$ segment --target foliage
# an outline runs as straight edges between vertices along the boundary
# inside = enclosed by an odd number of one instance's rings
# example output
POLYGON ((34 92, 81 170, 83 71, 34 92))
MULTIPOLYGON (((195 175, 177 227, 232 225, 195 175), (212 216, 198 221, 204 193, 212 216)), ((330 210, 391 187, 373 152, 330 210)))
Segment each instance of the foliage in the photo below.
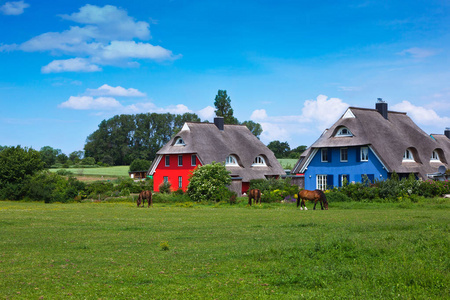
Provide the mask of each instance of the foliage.
POLYGON ((168 113, 163 114, 151 113, 146 114, 126 115, 117 115, 107 120, 103 120, 99 125, 97 130, 87 137, 87 141, 84 148, 86 156, 95 158, 96 161, 101 161, 111 165, 129 165, 133 160, 138 159, 153 160, 157 152, 163 145, 169 141, 173 134, 177 132, 186 121, 200 122, 200 118, 196 115, 191 113, 186 113, 182 115, 176 115, 168 113), (106 159, 108 156, 112 158, 112 163, 106 159))
POLYGON ((215 98, 214 105, 216 109, 215 112, 216 116, 223 117, 224 119, 224 123, 227 124, 239 124, 239 122, 233 115, 233 110, 231 106, 231 100, 229 96, 227 95, 227 91, 225 90, 218 90, 218 93, 215 98))
POLYGON ((147 171, 150 167, 151 163, 149 160, 139 159, 134 159, 129 168, 129 170, 130 172, 135 171, 147 171))
POLYGON ((56 163, 58 155, 62 154, 60 149, 55 149, 49 146, 45 146, 41 148, 39 152, 40 153, 41 159, 44 163, 45 168, 49 168, 56 163))
POLYGON ((191 202, 191 200, 188 195, 184 193, 183 194, 175 193, 175 192, 170 194, 164 193, 154 193, 153 196, 153 202, 156 203, 180 203, 191 202))
POLYGON ((227 187, 231 182, 230 172, 226 170, 224 164, 213 162, 210 164, 204 165, 194 169, 190 175, 187 193, 192 200, 197 202, 208 201, 216 201, 214 202, 228 200, 230 196, 230 193, 227 187))
POLYGON ((28 177, 43 169, 44 168, 44 164, 41 159, 39 152, 31 148, 22 148, 19 146, 14 147, 4 147, 0 154, 0 199, 20 199, 23 195, 24 180, 28 177))
POLYGON ((288 143, 286 142, 281 142, 277 140, 270 142, 267 146, 274 154, 276 158, 282 158, 287 157, 288 154, 290 150, 290 147, 288 143))
POLYGON ((169 194, 171 193, 171 183, 168 181, 164 182, 159 185, 159 191, 160 193, 169 194))
POLYGON ((258 123, 254 122, 250 120, 248 121, 246 121, 242 122, 242 125, 244 125, 259 139, 261 134, 263 130, 262 131, 262 126, 258 123))
POLYGON ((285 199, 290 196, 295 196, 298 192, 299 188, 296 184, 291 184, 291 178, 281 179, 270 178, 268 179, 256 179, 250 181, 250 190, 255 188, 260 190, 262 194, 261 198, 262 202, 279 202, 285 199))
POLYGON ((83 165, 87 165, 90 166, 95 165, 95 159, 92 157, 86 157, 82 159, 81 162, 83 165))

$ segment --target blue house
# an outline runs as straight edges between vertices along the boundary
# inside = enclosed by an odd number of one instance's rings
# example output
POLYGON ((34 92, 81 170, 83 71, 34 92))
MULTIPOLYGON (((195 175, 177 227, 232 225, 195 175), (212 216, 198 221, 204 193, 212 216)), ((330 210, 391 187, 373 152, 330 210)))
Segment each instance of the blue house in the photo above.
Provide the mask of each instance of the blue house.
POLYGON ((311 190, 316 189, 324 190, 331 187, 341 187, 344 181, 351 183, 362 182, 367 178, 372 182, 389 178, 394 171, 401 177, 405 177, 412 173, 418 178, 427 179, 427 174, 436 172, 440 166, 444 165, 448 170, 450 155, 450 129, 446 129, 444 134, 438 134, 429 135, 422 131, 405 113, 389 111, 387 103, 379 100, 375 109, 370 109, 350 107, 334 125, 323 133, 320 138, 303 153, 290 174, 304 175, 304 187, 311 190))

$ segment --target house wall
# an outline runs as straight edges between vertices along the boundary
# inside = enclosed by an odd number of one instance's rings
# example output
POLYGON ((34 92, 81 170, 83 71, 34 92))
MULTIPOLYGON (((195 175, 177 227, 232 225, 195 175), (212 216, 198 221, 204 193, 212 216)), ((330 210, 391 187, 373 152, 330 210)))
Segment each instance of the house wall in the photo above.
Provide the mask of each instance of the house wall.
POLYGON ((318 151, 305 171, 305 189, 312 190, 317 189, 317 175, 327 175, 327 187, 333 186, 337 187, 342 185, 340 178, 343 173, 349 176, 348 182, 361 182, 362 175, 365 174, 374 179, 380 180, 384 180, 388 178, 388 174, 380 162, 369 147, 369 152, 368 161, 359 161, 360 153, 360 147, 348 147, 348 158, 347 162, 340 162, 340 148, 328 148, 328 157, 331 157, 328 162, 321 162, 321 150, 318 151))
MULTIPOLYGON (((186 193, 189 181, 188 179, 191 171, 196 167, 191 165, 191 154, 182 154, 183 162, 182 167, 178 165, 178 154, 168 155, 170 161, 168 166, 165 165, 167 155, 164 155, 158 165, 153 176, 153 189, 155 192, 159 192, 159 187, 164 181, 164 177, 168 177, 168 180, 171 184, 171 189, 174 191, 179 189, 179 177, 182 176, 182 185, 181 189, 186 193)), ((196 165, 201 165, 200 161, 196 157, 196 165)))

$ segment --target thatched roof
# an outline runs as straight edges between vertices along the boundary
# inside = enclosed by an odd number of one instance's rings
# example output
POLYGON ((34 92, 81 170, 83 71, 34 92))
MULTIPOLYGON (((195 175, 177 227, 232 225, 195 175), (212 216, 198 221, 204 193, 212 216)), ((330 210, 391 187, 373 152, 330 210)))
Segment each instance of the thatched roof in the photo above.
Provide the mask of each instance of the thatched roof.
POLYGON ((375 109, 368 109, 353 107, 349 107, 345 114, 314 143, 305 151, 292 171, 294 173, 298 173, 303 170, 308 161, 308 156, 312 153, 314 149, 325 148, 360 146, 370 146, 375 153, 389 172, 406 173, 415 173, 419 175, 423 178, 426 178, 426 174, 436 172, 440 165, 444 165, 448 168, 448 161, 450 158, 450 139, 443 135, 436 135, 430 136, 420 129, 405 113, 389 111, 387 120, 375 109), (407 149, 413 149, 415 162, 403 162, 403 155, 407 149), (340 137, 336 136, 336 132, 343 127, 347 128, 352 132, 352 137, 340 137), (435 149, 441 149, 440 162, 430 162, 431 154, 435 149))
MULTIPOLYGON (((169 154, 196 154, 203 165, 214 162, 224 162, 229 155, 233 155, 237 158, 239 166, 234 167, 226 166, 233 177, 241 177, 244 182, 248 182, 252 179, 262 179, 268 176, 276 176, 285 175, 283 168, 275 157, 272 151, 265 146, 259 139, 255 137, 247 127, 243 125, 224 125, 224 129, 220 130, 214 123, 204 123, 186 122, 182 130, 157 152, 158 156, 169 154), (258 156, 263 156, 267 166, 252 166, 254 159, 258 156), (185 146, 173 145, 180 137, 184 142, 185 146)), ((150 172, 155 169, 157 165, 151 165, 150 172)), ((156 158, 153 164, 157 164, 158 160, 156 158)))

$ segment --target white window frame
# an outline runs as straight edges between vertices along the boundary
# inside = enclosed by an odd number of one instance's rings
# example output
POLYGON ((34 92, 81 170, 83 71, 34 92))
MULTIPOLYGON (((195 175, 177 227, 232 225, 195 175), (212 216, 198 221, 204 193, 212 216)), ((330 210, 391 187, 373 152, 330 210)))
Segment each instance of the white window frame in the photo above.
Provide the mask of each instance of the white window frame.
POLYGON ((185 144, 184 140, 180 137, 178 138, 177 138, 174 145, 177 146, 185 146, 185 144))
POLYGON ((403 156, 403 161, 406 162, 413 162, 414 160, 414 156, 411 150, 410 149, 406 149, 403 156))
POLYGON ((168 176, 164 176, 163 178, 163 182, 165 183, 169 182, 169 180, 168 176))
POLYGON ((178 166, 183 166, 183 155, 178 155, 178 166))
POLYGON ((361 147, 360 150, 360 161, 364 162, 369 160, 369 148, 367 147, 361 147))
POLYGON ((182 176, 178 176, 178 188, 182 188, 182 176))
POLYGON ((352 137, 353 135, 349 129, 345 127, 341 127, 343 128, 340 128, 336 134, 337 137, 352 137))
POLYGON ((323 174, 317 174, 316 177, 316 189, 324 191, 327 189, 327 175, 323 174))
POLYGON ((321 162, 328 162, 328 149, 326 148, 322 148, 321 151, 321 162))
POLYGON ((348 162, 348 148, 344 147, 346 148, 340 148, 340 161, 343 162, 348 162), (344 156, 345 153, 345 158, 344 156))
POLYGON ((165 166, 168 167, 170 166, 170 157, 171 156, 167 155, 165 157, 165 166))
POLYGON ((262 156, 256 156, 253 162, 252 166, 267 166, 265 160, 262 156))
POLYGON ((197 162, 197 158, 196 154, 192 154, 194 155, 191 155, 191 166, 196 166, 197 162))
POLYGON ((238 166, 237 159, 234 155, 230 155, 226 158, 225 165, 226 166, 238 166))
POLYGON ((439 162, 440 160, 439 155, 437 150, 436 150, 432 151, 432 152, 430 160, 431 161, 439 162))

